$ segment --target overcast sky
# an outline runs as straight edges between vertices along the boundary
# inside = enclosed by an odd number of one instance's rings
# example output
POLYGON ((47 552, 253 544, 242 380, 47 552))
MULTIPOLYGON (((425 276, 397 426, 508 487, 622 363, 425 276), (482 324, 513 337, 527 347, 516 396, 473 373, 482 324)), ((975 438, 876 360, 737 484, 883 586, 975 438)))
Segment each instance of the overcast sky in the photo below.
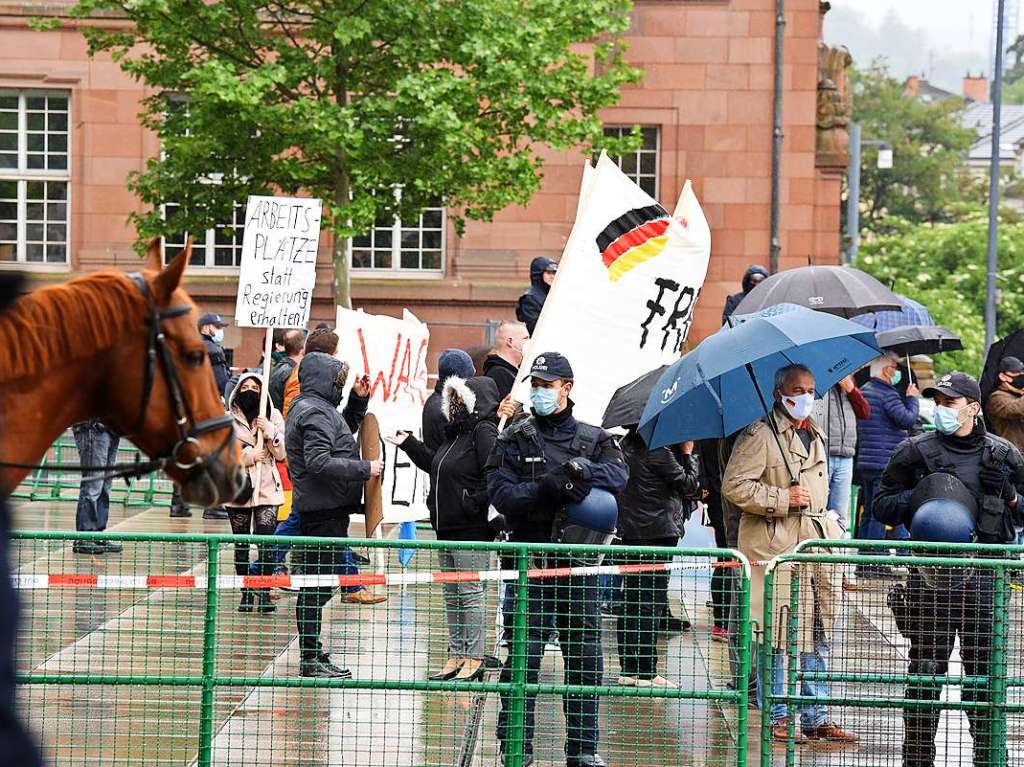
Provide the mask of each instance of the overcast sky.
MULTIPOLYGON (((894 76, 903 77, 909 74, 931 74, 931 79, 938 84, 957 89, 966 70, 990 72, 989 56, 994 0, 832 0, 832 11, 826 16, 825 37, 831 44, 842 43, 849 46, 857 62, 862 65, 879 56, 888 60, 894 76)), ((1024 7, 1024 0, 1017 1, 1024 7)))

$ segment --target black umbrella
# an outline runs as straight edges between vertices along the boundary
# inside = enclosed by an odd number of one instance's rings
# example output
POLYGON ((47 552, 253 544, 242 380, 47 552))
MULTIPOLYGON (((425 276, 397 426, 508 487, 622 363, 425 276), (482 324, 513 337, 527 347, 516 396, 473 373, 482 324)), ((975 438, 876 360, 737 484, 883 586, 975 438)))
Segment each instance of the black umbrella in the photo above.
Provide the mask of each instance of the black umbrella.
POLYGON ((892 351, 902 356, 921 354, 933 354, 964 349, 962 341, 956 334, 942 326, 907 325, 875 333, 880 348, 892 351))
POLYGON ((607 429, 634 425, 638 423, 652 391, 668 365, 664 365, 645 374, 616 390, 605 410, 601 427, 607 429))
POLYGON ((783 271, 769 277, 752 289, 736 308, 735 314, 751 314, 781 303, 788 303, 848 318, 864 313, 886 310, 899 310, 903 306, 896 295, 875 278, 860 270, 850 267, 828 266, 808 266, 783 271))

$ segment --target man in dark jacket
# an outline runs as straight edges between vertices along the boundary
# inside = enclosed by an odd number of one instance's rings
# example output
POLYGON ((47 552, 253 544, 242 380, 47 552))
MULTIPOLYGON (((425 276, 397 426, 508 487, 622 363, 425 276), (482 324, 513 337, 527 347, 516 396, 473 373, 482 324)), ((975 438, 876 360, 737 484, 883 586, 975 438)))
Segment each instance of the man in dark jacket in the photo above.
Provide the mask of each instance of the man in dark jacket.
POLYGON ((462 350, 453 348, 442 351, 438 363, 438 375, 434 390, 425 402, 422 415, 422 428, 423 442, 429 450, 434 451, 444 442, 447 421, 442 411, 442 394, 444 383, 451 376, 467 379, 475 377, 475 367, 469 354, 462 350))
MULTIPOLYGON (((293 490, 293 508, 298 514, 302 536, 344 537, 347 532, 349 514, 360 511, 363 483, 372 476, 379 476, 383 466, 381 460, 367 461, 358 459, 358 448, 353 435, 365 415, 368 399, 351 393, 344 414, 338 412, 344 388, 346 369, 340 360, 322 353, 313 353, 304 357, 299 367, 300 393, 291 406, 286 423, 286 447, 293 490)), ((302 588, 295 607, 301 655, 300 670, 301 676, 351 678, 351 672, 333 665, 319 642, 323 607, 334 591, 329 587, 302 588)), ((341 547, 314 547, 301 552, 303 573, 336 575, 341 561, 341 547)))
POLYGON ((514 387, 516 374, 522 362, 525 343, 529 340, 529 333, 523 323, 506 321, 501 323, 496 332, 494 347, 483 363, 483 375, 495 381, 501 399, 509 395, 514 387))
POLYGON ((550 258, 539 256, 532 260, 530 268, 531 284, 518 300, 516 312, 517 319, 525 324, 529 334, 532 336, 557 270, 557 263, 550 258))
POLYGON ((227 396, 226 390, 231 374, 222 344, 224 339, 224 328, 228 325, 218 313, 209 312, 202 315, 198 321, 198 328, 203 338, 214 375, 218 392, 223 397, 227 396))
POLYGON ((722 319, 722 323, 725 324, 728 317, 732 315, 736 308, 749 292, 758 284, 769 276, 769 272, 764 266, 754 264, 748 267, 742 278, 741 284, 742 290, 728 296, 723 309, 722 319))
MULTIPOLYGON (((649 450, 637 432, 632 429, 621 442, 629 470, 629 480, 619 499, 618 532, 624 545, 675 548, 682 536, 692 505, 700 496, 700 470, 692 441, 684 444, 679 455, 667 447, 649 450)), ((626 686, 676 687, 675 683, 658 674, 658 645, 661 623, 667 604, 669 572, 623 574, 621 584, 623 599, 622 613, 617 620, 617 644, 621 670, 618 684, 626 686)), ((674 556, 668 551, 665 556, 640 555, 628 559, 632 563, 668 562, 674 556)))
POLYGON ((269 388, 268 392, 274 407, 283 413, 285 387, 292 372, 302 359, 304 353, 305 339, 305 333, 298 329, 289 329, 282 335, 283 357, 274 367, 271 372, 269 388))
MULTIPOLYGON (((491 502, 511 526, 514 542, 551 542, 556 521, 568 504, 582 502, 595 487, 617 494, 624 488, 629 474, 625 460, 613 437, 602 429, 575 421, 570 394, 573 384, 573 371, 567 359, 555 351, 537 355, 530 369, 532 415, 507 428, 498 438, 488 464, 487 484, 491 502)), ((598 576, 589 575, 530 580, 527 592, 527 683, 536 684, 552 613, 560 638, 566 685, 601 685, 603 662, 601 649, 598 576)), ((567 767, 601 767, 604 763, 596 752, 598 741, 598 699, 595 694, 564 695, 567 767)), ((524 731, 525 767, 531 766, 536 694, 527 693, 524 731)), ((504 753, 508 731, 509 698, 504 694, 496 731, 504 753)), ((569 557, 550 555, 534 566, 561 567, 571 564, 569 557)), ((510 682, 516 650, 513 646, 501 675, 502 682, 510 682)))
MULTIPOLYGON (((910 428, 916 424, 919 413, 918 388, 912 384, 907 387, 907 396, 902 396, 896 388, 902 377, 899 358, 891 352, 887 352, 871 363, 871 379, 864 385, 862 392, 870 407, 869 418, 858 422, 858 437, 857 467, 860 477, 864 516, 858 521, 854 537, 863 540, 882 540, 888 536, 884 526, 873 512, 874 497, 877 492, 882 473, 896 449, 908 436, 910 428)), ((891 572, 891 568, 858 566, 855 571, 861 576, 885 576, 891 572)), ((891 536, 906 540, 907 530, 901 526, 892 531, 891 536)))
MULTIPOLYGON (((935 398, 936 431, 904 440, 887 465, 874 501, 874 514, 886 524, 913 528, 917 540, 958 542, 939 535, 953 526, 929 524, 930 519, 915 520, 915 515, 924 512, 917 490, 925 478, 937 479, 936 474, 951 475, 941 482, 951 499, 957 487, 976 503, 972 537, 979 543, 1004 544, 1013 542, 1016 528, 1024 524, 1024 459, 1012 444, 987 432, 981 417, 981 391, 977 382, 968 374, 953 372, 942 377, 924 396, 935 398)), ((984 568, 912 568, 905 589, 894 592, 903 598, 890 600, 901 633, 910 641, 908 675, 916 678, 906 688, 906 699, 938 702, 951 653, 958 635, 964 676, 976 678, 992 675, 996 584, 993 570, 984 568)), ((961 700, 983 706, 966 709, 974 748, 974 765, 1007 764, 1006 757, 996 753, 1006 745, 991 738, 997 717, 1005 716, 988 705, 988 684, 964 683, 961 700)), ((935 707, 904 707, 903 767, 933 767, 936 755, 935 738, 941 710, 935 707)), ((940 508, 943 519, 954 513, 948 506, 940 508)), ((959 762, 968 763, 961 751, 959 762)))

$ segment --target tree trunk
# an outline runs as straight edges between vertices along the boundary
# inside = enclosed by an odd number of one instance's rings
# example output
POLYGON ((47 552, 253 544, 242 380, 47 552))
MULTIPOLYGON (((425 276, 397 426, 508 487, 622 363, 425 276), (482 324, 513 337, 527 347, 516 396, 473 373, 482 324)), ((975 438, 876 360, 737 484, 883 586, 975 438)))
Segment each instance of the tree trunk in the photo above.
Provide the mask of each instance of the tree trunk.
MULTIPOLYGON (((335 305, 351 309, 351 290, 347 246, 350 238, 339 236, 336 232, 333 239, 332 259, 334 276, 333 289, 335 305)), ((350 179, 347 169, 347 159, 343 149, 339 147, 336 154, 336 162, 334 172, 334 204, 336 210, 346 210, 351 201, 350 179)), ((335 47, 332 52, 334 60, 335 81, 333 85, 335 103, 341 106, 347 105, 347 69, 344 52, 335 47)))

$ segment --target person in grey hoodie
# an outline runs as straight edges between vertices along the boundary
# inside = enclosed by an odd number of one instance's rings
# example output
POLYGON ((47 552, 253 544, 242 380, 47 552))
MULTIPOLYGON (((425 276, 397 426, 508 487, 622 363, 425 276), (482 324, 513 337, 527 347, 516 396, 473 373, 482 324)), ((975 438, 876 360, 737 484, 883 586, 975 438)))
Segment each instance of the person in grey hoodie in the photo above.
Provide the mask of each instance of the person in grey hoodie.
MULTIPOLYGON (((305 355, 299 366, 300 393, 291 405, 286 420, 285 443, 293 489, 293 508, 299 515, 300 529, 302 536, 344 537, 347 532, 349 514, 360 511, 363 483, 372 476, 380 476, 382 460, 366 461, 360 459, 353 434, 365 417, 369 394, 351 393, 344 413, 339 412, 348 369, 340 360, 318 351, 305 355)), ((296 605, 296 617, 301 655, 300 674, 307 677, 351 678, 351 671, 333 666, 320 643, 323 606, 331 599, 333 589, 329 587, 301 588, 296 605)), ((300 553, 302 571, 306 574, 337 575, 343 549, 337 546, 310 546, 300 553)), ((365 380, 361 388, 369 389, 365 380)))

